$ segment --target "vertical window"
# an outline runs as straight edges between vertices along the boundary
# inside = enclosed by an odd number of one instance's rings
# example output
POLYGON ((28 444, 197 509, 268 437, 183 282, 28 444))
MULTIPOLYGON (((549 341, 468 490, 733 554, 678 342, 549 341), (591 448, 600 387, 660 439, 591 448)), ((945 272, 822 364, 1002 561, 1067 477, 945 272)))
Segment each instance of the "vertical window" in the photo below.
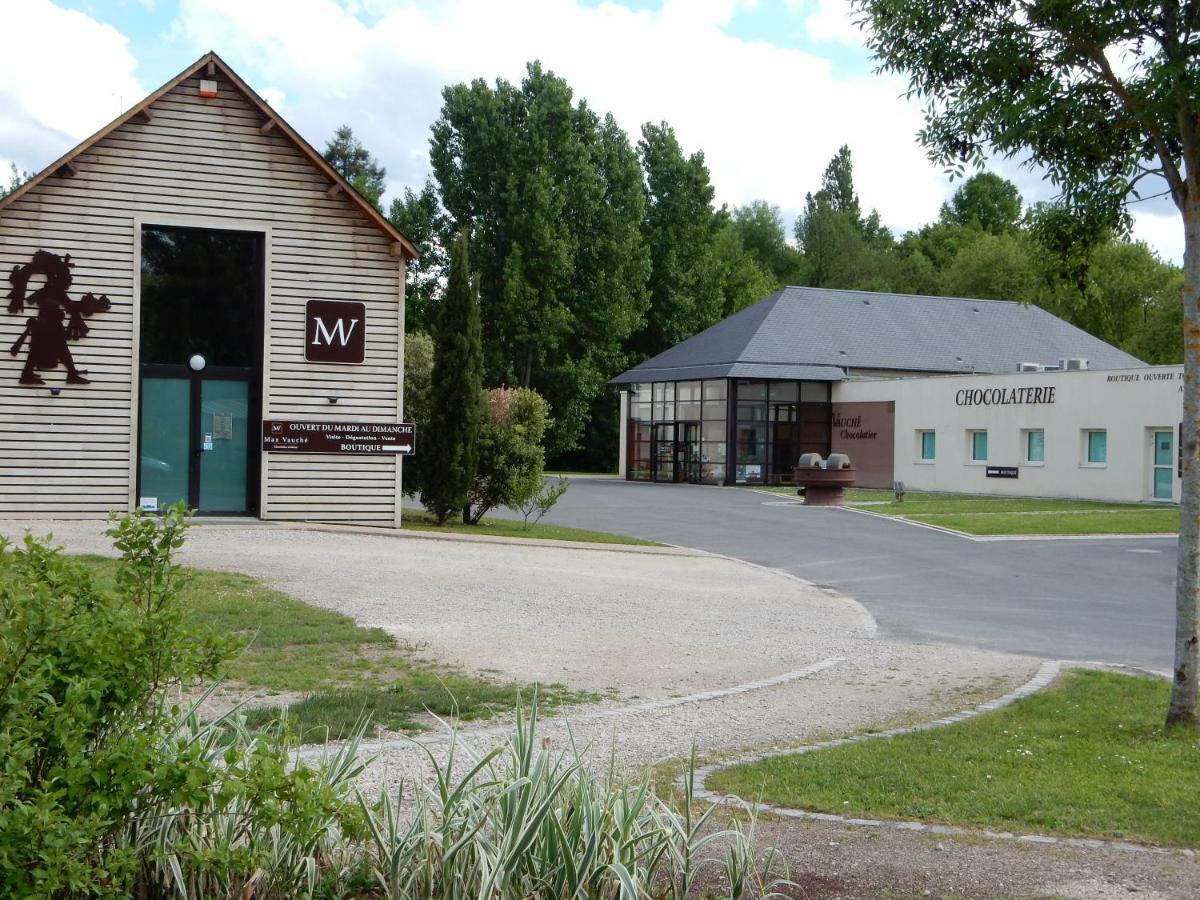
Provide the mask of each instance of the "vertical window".
POLYGON ((988 434, 986 430, 969 431, 971 460, 975 462, 986 462, 988 455, 988 434))
POLYGON ((1026 431, 1026 461, 1032 463, 1044 463, 1044 430, 1038 429, 1026 431))
POLYGON ((934 431, 930 430, 919 431, 920 447, 920 459, 923 461, 934 461, 936 457, 936 436, 934 431))
POLYGON ((1086 438, 1086 463, 1096 465, 1103 465, 1107 463, 1107 430, 1090 430, 1085 432, 1086 438))

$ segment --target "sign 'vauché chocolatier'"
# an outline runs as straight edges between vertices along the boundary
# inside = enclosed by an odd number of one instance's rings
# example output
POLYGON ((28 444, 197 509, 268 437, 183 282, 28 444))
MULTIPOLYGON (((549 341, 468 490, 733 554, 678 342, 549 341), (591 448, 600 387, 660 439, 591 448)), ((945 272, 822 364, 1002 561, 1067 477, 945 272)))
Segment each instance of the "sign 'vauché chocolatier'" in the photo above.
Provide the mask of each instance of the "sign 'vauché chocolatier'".
POLYGON ((413 455, 415 451, 415 425, 408 423, 364 423, 263 420, 262 450, 270 452, 379 454, 413 455))

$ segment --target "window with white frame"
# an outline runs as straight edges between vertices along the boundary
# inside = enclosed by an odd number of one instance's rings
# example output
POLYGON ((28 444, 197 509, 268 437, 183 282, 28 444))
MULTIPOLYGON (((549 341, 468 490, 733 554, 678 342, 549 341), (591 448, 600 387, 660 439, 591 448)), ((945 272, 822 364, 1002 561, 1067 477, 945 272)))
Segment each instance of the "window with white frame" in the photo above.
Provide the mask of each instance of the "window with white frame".
POLYGON ((919 430, 918 436, 919 459, 923 462, 933 462, 936 458, 936 433, 932 430, 919 430))
POLYGON ((986 462, 988 458, 988 432, 985 430, 972 430, 968 432, 968 446, 971 462, 986 462))
POLYGON ((1084 460, 1086 465, 1097 466, 1103 466, 1107 464, 1107 430, 1084 430, 1084 460))
POLYGON ((1045 462, 1044 429, 1028 429, 1024 433, 1025 462, 1029 464, 1041 464, 1045 462))

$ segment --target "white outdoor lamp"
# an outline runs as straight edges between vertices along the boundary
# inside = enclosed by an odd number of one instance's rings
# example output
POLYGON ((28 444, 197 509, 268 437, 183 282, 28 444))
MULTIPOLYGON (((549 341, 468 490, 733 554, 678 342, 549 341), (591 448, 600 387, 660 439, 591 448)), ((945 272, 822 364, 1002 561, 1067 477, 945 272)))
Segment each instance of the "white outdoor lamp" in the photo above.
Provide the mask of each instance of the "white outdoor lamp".
POLYGON ((207 363, 205 357, 199 353, 191 355, 188 362, 189 367, 192 371, 197 373, 202 372, 205 368, 207 363))

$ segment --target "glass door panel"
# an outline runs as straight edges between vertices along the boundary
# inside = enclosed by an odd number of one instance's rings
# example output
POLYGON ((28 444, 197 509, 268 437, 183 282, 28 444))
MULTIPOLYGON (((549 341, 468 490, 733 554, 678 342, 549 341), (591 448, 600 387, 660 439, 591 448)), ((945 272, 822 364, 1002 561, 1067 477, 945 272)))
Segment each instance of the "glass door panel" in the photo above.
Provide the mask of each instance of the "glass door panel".
POLYGON ((141 381, 141 439, 139 464, 140 474, 139 507, 152 500, 155 507, 160 509, 175 503, 189 500, 190 430, 190 385, 186 378, 147 378, 141 381))
POLYGON ((244 512, 250 508, 248 493, 249 383, 241 380, 217 380, 203 379, 200 386, 200 437, 198 510, 202 512, 244 512))
POLYGON ((1172 500, 1173 496, 1173 471, 1174 467, 1173 436, 1172 431, 1155 431, 1154 439, 1153 498, 1158 499, 1172 500))
POLYGON ((653 425, 654 431, 653 445, 654 465, 654 471, 653 480, 661 482, 673 482, 675 478, 675 428, 673 424, 653 425))
POLYGON ((688 422, 686 423, 677 423, 677 453, 679 464, 677 475, 678 480, 693 484, 701 483, 700 422, 688 422))

